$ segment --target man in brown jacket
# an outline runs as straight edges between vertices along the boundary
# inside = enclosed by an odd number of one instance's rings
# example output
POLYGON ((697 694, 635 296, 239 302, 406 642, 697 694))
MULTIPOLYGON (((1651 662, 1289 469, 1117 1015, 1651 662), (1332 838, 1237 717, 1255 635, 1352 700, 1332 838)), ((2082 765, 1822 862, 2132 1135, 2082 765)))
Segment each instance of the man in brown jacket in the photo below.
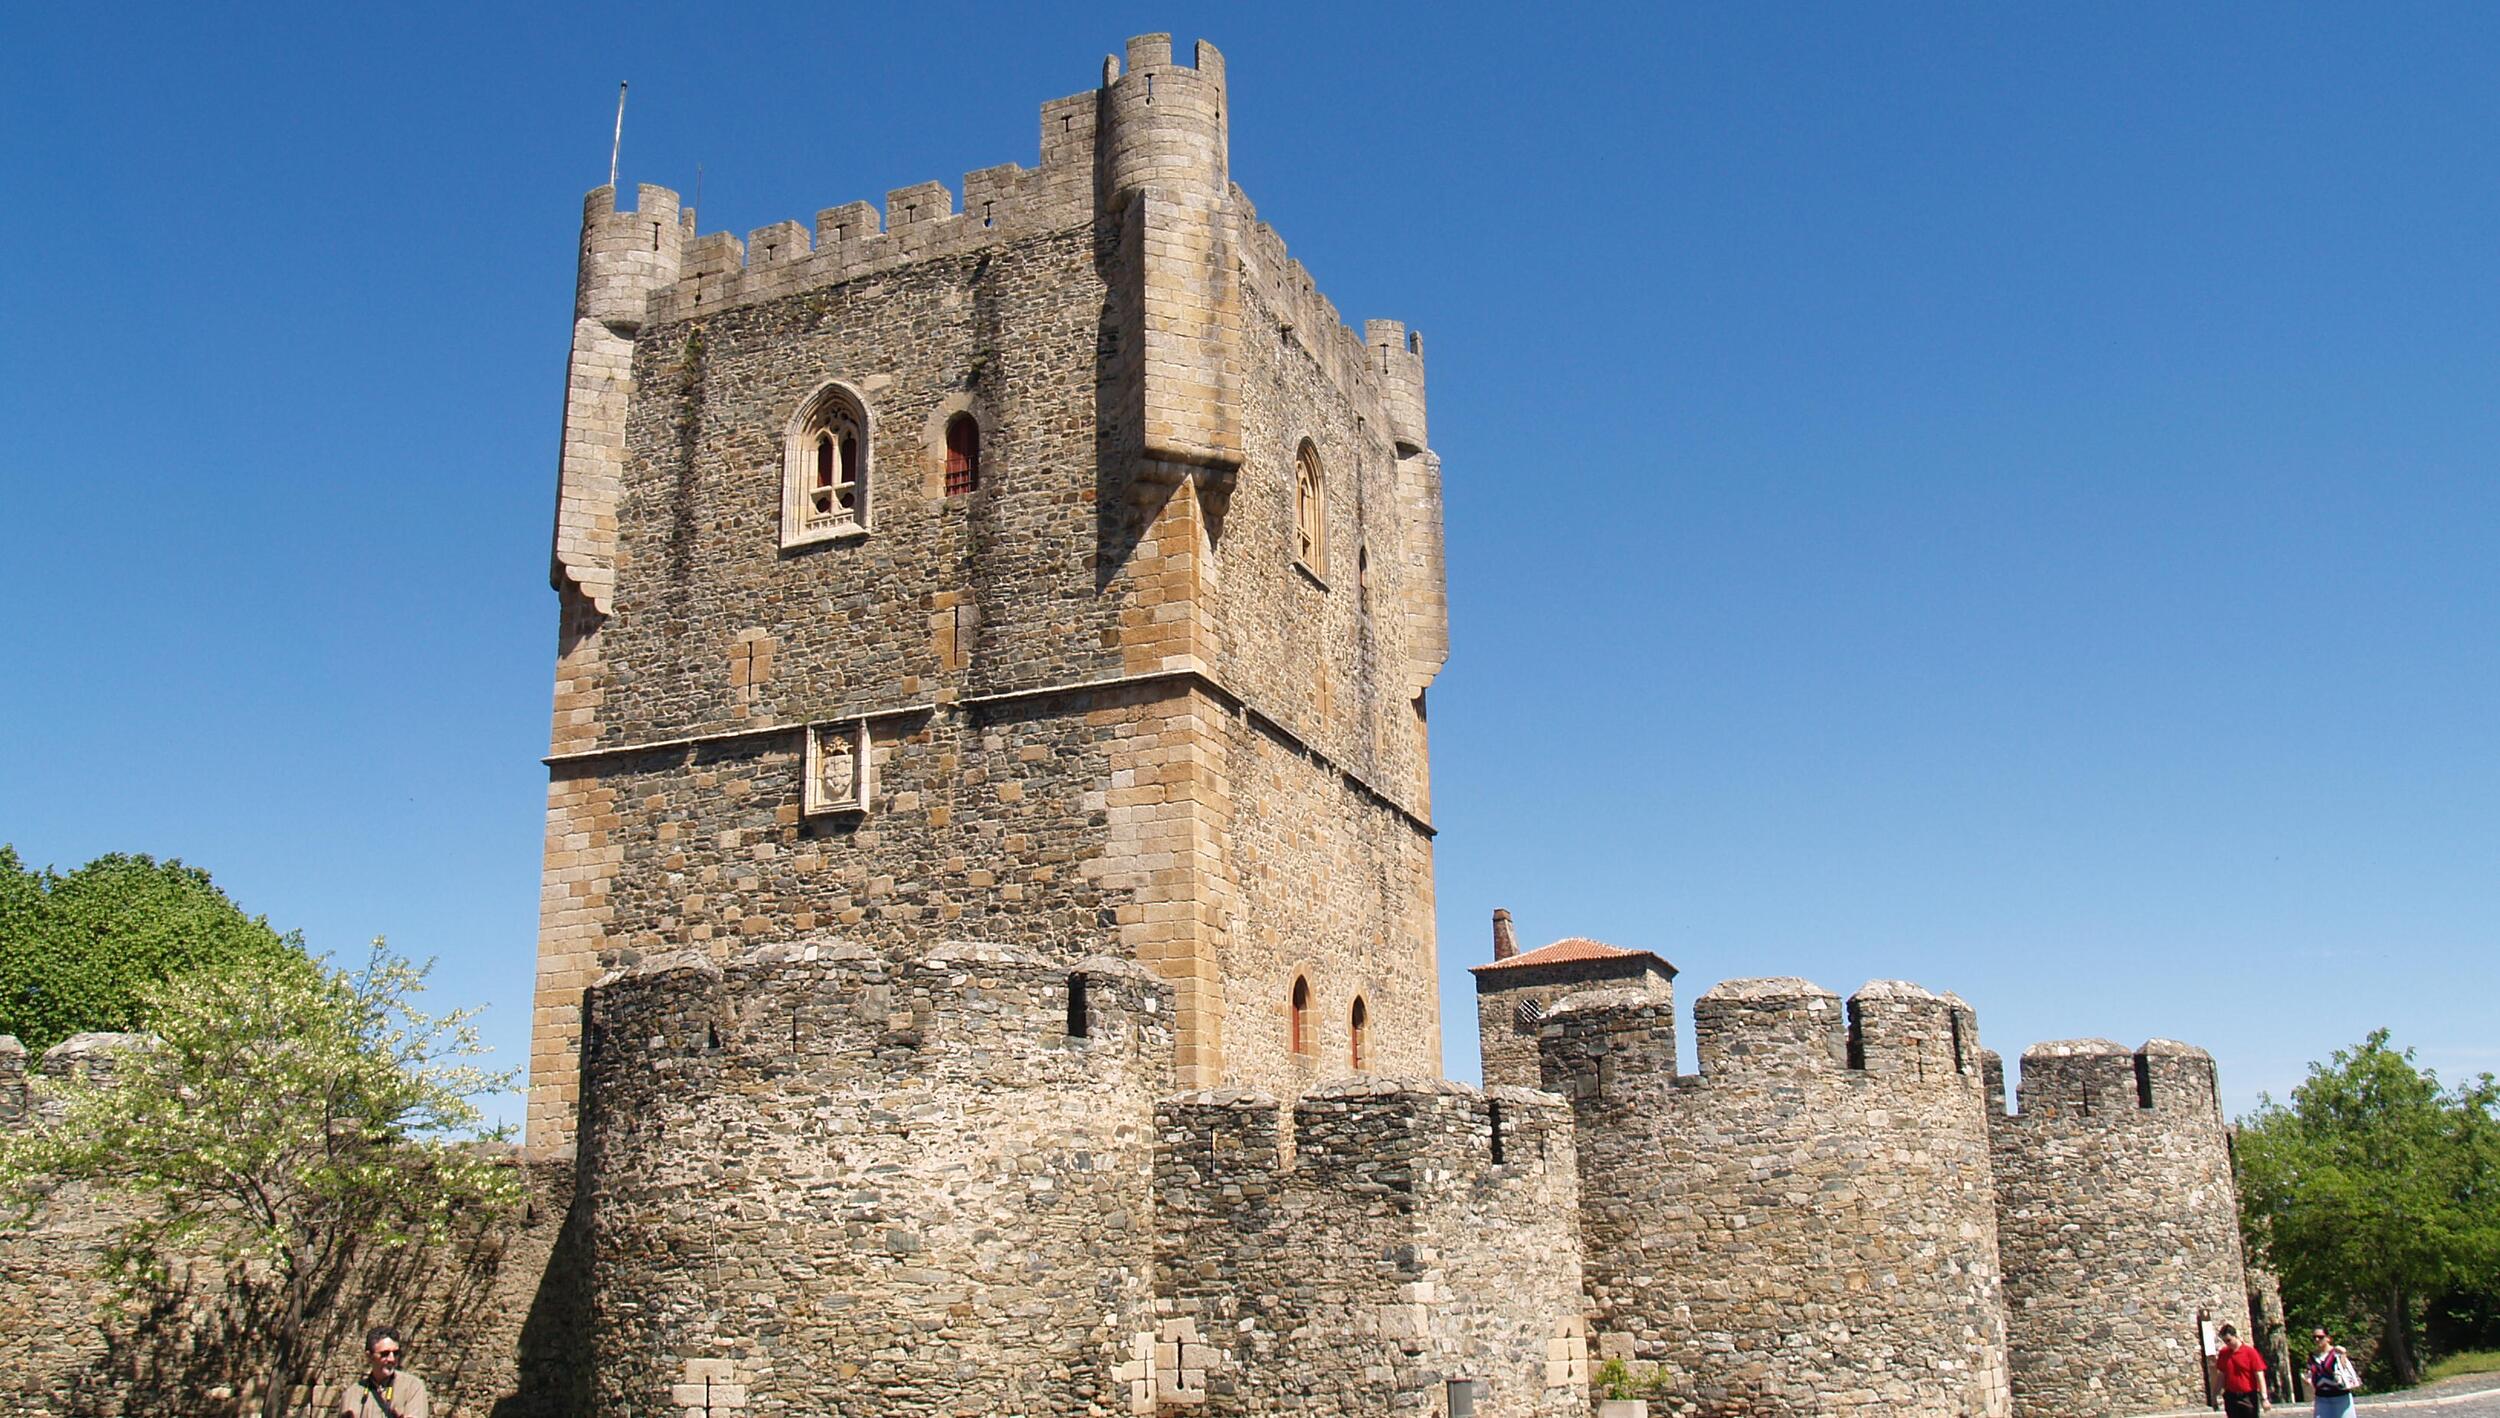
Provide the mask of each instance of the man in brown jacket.
POLYGON ((399 1370, 402 1343, 397 1331, 388 1325, 374 1328, 367 1337, 368 1374, 344 1387, 336 1412, 343 1418, 431 1418, 427 1387, 417 1375, 399 1370))

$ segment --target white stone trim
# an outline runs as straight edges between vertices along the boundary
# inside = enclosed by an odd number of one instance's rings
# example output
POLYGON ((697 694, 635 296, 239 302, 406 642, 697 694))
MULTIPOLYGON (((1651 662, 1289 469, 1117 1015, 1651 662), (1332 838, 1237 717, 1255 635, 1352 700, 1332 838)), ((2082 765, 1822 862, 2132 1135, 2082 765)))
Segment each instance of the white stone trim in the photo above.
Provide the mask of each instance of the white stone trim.
POLYGON ((861 389, 841 380, 827 380, 808 393, 784 427, 780 545, 783 549, 865 535, 873 529, 878 470, 875 452, 875 415, 861 389), (856 487, 849 515, 815 516, 808 505, 810 461, 814 440, 809 436, 818 430, 828 404, 847 404, 846 414, 855 415, 858 462, 851 474, 856 487))
POLYGON ((865 814, 870 810, 874 787, 872 745, 867 718, 809 725, 804 743, 802 815, 865 814))

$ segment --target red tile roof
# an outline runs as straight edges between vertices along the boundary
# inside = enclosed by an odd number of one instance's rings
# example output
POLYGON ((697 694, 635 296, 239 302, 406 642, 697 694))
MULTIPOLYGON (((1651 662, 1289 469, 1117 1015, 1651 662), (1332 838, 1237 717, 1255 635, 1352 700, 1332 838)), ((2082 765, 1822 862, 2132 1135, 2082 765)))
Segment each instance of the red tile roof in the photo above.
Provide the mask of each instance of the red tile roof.
POLYGON ((1622 957, 1645 957, 1666 964, 1652 951, 1629 949, 1582 937, 1568 937, 1508 959, 1471 967, 1473 973, 1622 957))

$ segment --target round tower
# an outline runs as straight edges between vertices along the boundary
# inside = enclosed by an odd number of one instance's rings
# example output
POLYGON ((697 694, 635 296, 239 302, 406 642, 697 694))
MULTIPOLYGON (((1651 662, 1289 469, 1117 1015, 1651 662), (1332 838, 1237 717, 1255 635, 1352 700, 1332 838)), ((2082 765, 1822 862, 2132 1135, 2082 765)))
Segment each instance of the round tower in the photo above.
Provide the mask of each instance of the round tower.
POLYGON ((1368 359, 1379 375, 1382 400, 1397 457, 1412 457, 1429 447, 1424 376, 1423 340, 1420 333, 1409 332, 1401 321, 1375 319, 1364 322, 1364 337, 1368 359))
POLYGON ((1134 965, 1097 956, 1071 968, 1017 947, 954 945, 896 964, 860 947, 823 943, 768 946, 721 967, 693 953, 660 957, 594 988, 587 1009, 580 1193, 591 1221, 591 1352, 598 1410, 625 1413, 752 1409, 850 1415, 893 1414, 900 1395, 943 1393, 967 1411, 1081 1413, 1126 1406, 1127 1390, 1115 1372, 1135 1331, 1151 1328, 1154 1100, 1170 1088, 1170 989, 1134 965))
POLYGON ((598 187, 585 196, 575 318, 595 320, 622 335, 632 336, 643 322, 650 294, 678 280, 687 219, 676 191, 645 183, 638 189, 636 210, 617 212, 613 186, 598 187))
POLYGON ((1225 65, 1219 50, 1201 39, 1194 48, 1194 67, 1174 63, 1170 34, 1149 34, 1127 40, 1125 73, 1118 72, 1117 61, 1107 59, 1099 132, 1101 158, 1098 170, 1106 206, 1114 208, 1130 192, 1152 188, 1185 205, 1209 209, 1223 200, 1228 186, 1227 125, 1225 115, 1225 65))
POLYGON ((2004 1416, 2011 1412, 1976 1022, 1961 1001, 1900 982, 1873 982, 1849 1001, 1800 979, 1728 981, 1694 1003, 1699 1075, 1664 1077, 1656 1062, 1672 1059, 1672 1030, 1658 1003, 1613 992, 1569 998, 1548 1014, 1541 1040, 1548 1087, 1573 1099, 1582 1182, 1582 1227, 1598 1357, 1624 1359, 1660 1384, 1679 1412, 1704 1415, 1779 1412, 2004 1416))
POLYGON ((2238 1234, 2235 1184, 2211 1055, 2190 1045, 2154 1039, 2135 1051, 2103 1038, 2037 1043, 2022 1054, 2016 1114, 1994 1108, 1990 1119, 1999 1242, 2005 1273, 2016 1404, 2021 1412, 2144 1411, 2203 1403, 2205 1382, 2200 1320, 2249 1326, 2248 1289, 2238 1234))

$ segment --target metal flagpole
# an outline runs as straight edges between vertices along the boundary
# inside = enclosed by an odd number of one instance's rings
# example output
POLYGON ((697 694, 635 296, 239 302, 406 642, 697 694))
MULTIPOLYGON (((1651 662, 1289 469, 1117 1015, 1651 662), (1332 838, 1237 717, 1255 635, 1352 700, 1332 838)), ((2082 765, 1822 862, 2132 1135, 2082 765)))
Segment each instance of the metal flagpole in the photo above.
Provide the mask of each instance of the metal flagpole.
POLYGON ((621 150, 621 128, 626 99, 627 83, 620 80, 618 101, 611 155, 611 163, 608 184, 612 189, 616 184, 618 172, 618 161, 621 150))

